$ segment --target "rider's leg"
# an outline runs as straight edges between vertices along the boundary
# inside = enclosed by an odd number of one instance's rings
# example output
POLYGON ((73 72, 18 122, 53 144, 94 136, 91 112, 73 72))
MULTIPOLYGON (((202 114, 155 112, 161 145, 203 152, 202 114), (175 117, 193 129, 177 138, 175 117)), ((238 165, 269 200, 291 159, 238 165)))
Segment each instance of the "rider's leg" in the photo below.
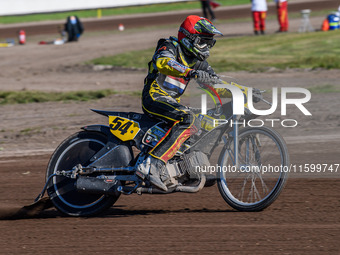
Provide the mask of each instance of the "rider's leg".
POLYGON ((156 93, 151 96, 147 95, 143 97, 143 109, 145 113, 157 118, 173 123, 173 125, 166 134, 150 152, 150 156, 138 169, 137 174, 149 176, 150 182, 159 188, 166 190, 166 186, 162 183, 166 177, 167 173, 165 166, 166 162, 173 157, 180 147, 190 136, 198 131, 200 127, 200 122, 192 112, 186 107, 180 104, 174 99, 168 96, 157 94, 156 93), (147 170, 149 166, 149 171, 147 170))

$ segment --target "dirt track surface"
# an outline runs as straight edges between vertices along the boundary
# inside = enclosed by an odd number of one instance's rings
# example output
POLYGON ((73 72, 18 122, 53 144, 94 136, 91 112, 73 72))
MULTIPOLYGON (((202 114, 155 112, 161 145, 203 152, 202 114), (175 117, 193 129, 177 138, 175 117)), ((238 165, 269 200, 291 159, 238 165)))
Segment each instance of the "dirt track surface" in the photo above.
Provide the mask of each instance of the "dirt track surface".
MULTIPOLYGON (((29 254, 38 253, 61 254, 66 252, 72 254, 186 254, 338 254, 340 248, 338 240, 340 232, 339 208, 340 204, 339 197, 340 187, 338 179, 321 179, 291 178, 277 201, 263 212, 251 213, 237 212, 228 207, 220 195, 216 186, 204 189, 197 194, 149 195, 141 195, 121 196, 115 206, 98 217, 92 218, 73 218, 63 217, 54 209, 47 210, 31 218, 6 221, 0 221, 0 244, 2 248, 1 254, 29 254)), ((10 158, 1 162, 1 171, 4 178, 0 178, 0 189, 1 199, 2 211, 24 204, 29 204, 43 185, 44 173, 48 157, 10 158)), ((299 156, 299 160, 304 161, 311 157, 320 157, 318 153, 313 154, 304 154, 305 159, 299 156)))
MULTIPOLYGON (((176 254, 180 253, 197 254, 339 254, 340 217, 339 174, 292 176, 283 192, 275 203, 261 213, 239 213, 228 207, 219 194, 216 185, 195 194, 175 194, 164 196, 139 195, 121 196, 116 205, 99 217, 81 219, 64 217, 53 208, 24 219, 0 220, 0 254, 136 254, 176 254)), ((105 118, 90 112, 90 108, 140 112, 140 98, 125 94, 118 94, 98 101, 71 103, 49 103, 0 106, 0 214, 31 203, 43 187, 45 171, 51 153, 61 141, 84 125, 93 124, 106 124, 105 118)), ((95 32, 87 34, 77 43, 60 46, 48 45, 38 45, 37 41, 53 39, 43 35, 31 37, 26 46, 1 49, 0 76, 0 90, 24 90, 61 91, 93 90, 109 88, 119 91, 141 91, 145 71, 131 70, 94 71, 89 67, 85 67, 80 63, 104 55, 111 55, 134 49, 143 50, 154 46, 158 38, 176 34, 177 28, 127 30, 123 33, 112 32, 95 32)), ((296 118, 300 125, 294 129, 277 128, 287 141, 292 164, 318 163, 339 164, 340 120, 339 93, 328 94, 312 94, 312 100, 306 106, 312 113, 313 117, 306 117, 297 111, 290 112, 289 118, 296 118)), ((338 70, 269 70, 263 73, 238 72, 224 74, 237 78, 241 84, 268 89, 272 87, 310 87, 329 84, 340 87, 340 74, 338 70)), ((251 24, 245 22, 236 24, 220 23, 217 27, 228 36, 239 34, 252 34, 251 24)), ((277 21, 268 21, 268 33, 273 33, 277 28, 277 21)), ((291 19, 291 31, 298 31, 300 19, 291 19)), ((311 20, 315 28, 320 25, 324 17, 316 17, 311 20)), ((183 98, 184 102, 189 103, 188 98, 183 98)))

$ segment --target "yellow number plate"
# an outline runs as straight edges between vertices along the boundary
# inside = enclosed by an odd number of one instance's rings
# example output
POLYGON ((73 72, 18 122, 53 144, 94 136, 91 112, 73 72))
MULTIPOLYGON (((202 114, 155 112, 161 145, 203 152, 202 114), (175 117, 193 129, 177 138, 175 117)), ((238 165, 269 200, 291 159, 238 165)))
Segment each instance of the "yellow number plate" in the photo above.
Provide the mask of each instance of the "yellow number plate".
POLYGON ((124 141, 128 141, 134 139, 134 138, 140 130, 139 123, 126 118, 115 116, 109 116, 109 124, 111 133, 121 140, 124 141))

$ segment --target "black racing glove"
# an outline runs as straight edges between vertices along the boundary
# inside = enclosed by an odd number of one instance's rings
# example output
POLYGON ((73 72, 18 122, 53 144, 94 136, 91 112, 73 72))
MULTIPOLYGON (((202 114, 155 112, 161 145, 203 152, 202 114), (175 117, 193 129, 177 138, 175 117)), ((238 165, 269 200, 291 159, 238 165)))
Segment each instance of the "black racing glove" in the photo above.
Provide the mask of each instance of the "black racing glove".
POLYGON ((188 107, 189 110, 195 114, 201 113, 202 112, 201 108, 188 107))
POLYGON ((253 102, 256 103, 257 103, 263 99, 263 97, 261 91, 259 89, 253 88, 253 102))
POLYGON ((219 80, 218 76, 210 74, 207 72, 200 70, 193 70, 189 73, 190 77, 190 78, 194 78, 198 83, 211 84, 216 84, 220 81, 219 80))

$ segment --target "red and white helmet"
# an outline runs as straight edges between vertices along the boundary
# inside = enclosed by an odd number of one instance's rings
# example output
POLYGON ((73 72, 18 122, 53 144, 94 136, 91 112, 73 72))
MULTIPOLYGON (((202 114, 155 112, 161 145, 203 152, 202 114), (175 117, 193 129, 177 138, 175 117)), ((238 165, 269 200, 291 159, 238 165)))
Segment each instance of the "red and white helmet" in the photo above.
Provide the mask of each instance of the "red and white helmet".
POLYGON ((196 57, 202 61, 209 57, 210 53, 209 54, 209 49, 215 45, 216 41, 213 37, 218 34, 223 35, 212 23, 211 21, 205 18, 194 15, 189 15, 184 21, 181 25, 178 32, 178 38, 179 42, 188 52, 196 57))

